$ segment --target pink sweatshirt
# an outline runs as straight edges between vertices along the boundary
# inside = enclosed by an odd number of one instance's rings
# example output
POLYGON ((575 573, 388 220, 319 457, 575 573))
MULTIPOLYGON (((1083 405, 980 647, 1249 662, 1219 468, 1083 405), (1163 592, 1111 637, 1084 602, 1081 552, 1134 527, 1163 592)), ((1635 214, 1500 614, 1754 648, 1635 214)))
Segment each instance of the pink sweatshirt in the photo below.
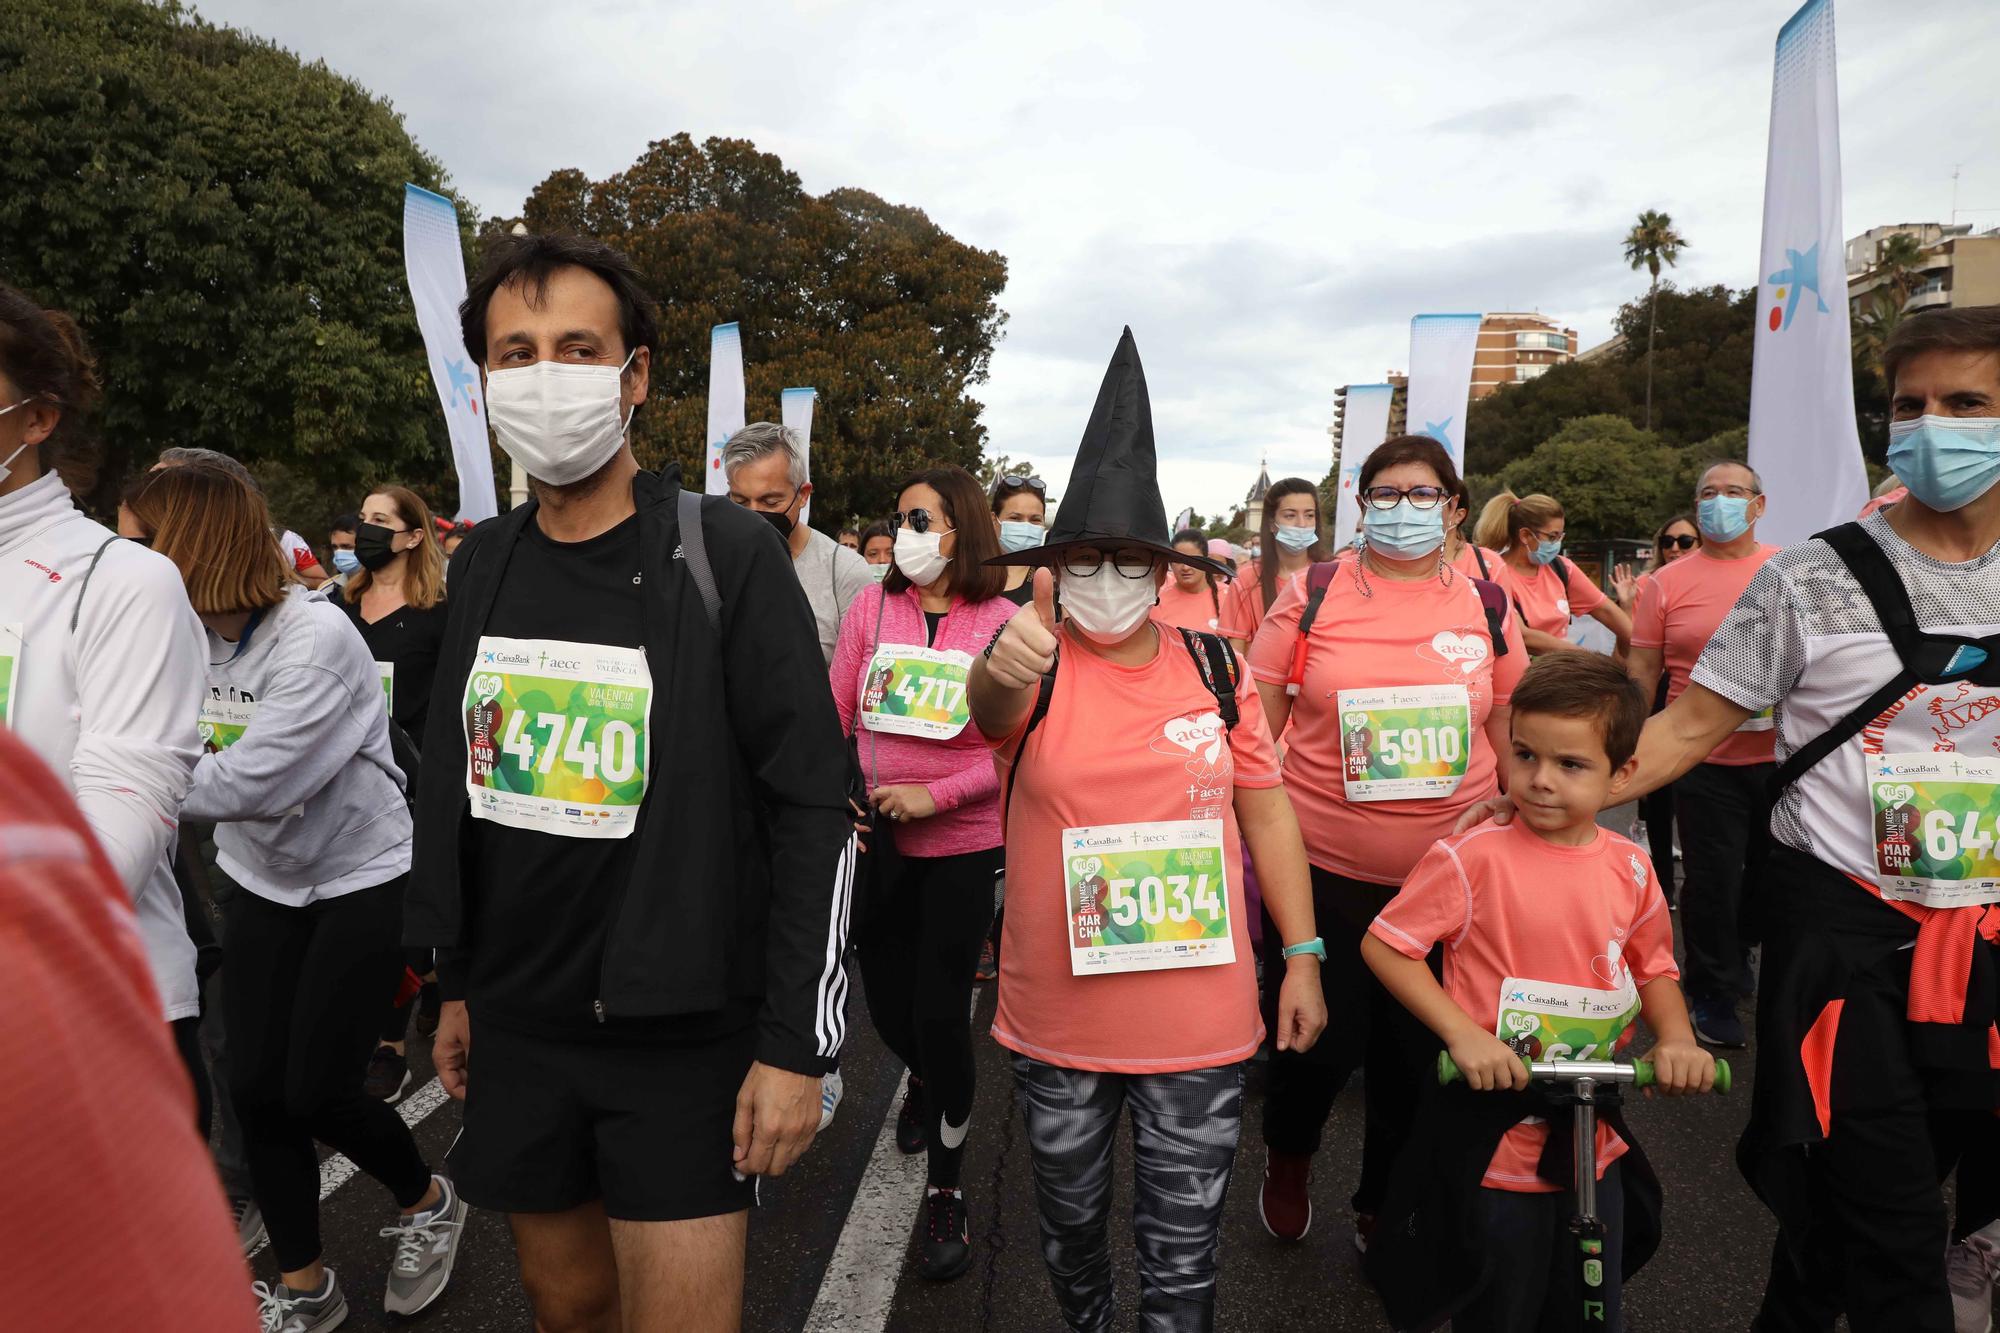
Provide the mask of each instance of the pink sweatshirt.
MULTIPOLYGON (((857 738, 863 775, 873 786, 924 785, 938 808, 933 816, 896 827, 897 848, 907 855, 935 857, 987 850, 1003 845, 998 809, 1000 788, 991 752, 974 724, 968 722, 958 736, 945 740, 873 731, 857 738)), ((889 596, 880 585, 871 585, 855 598, 843 619, 830 670, 830 683, 844 731, 853 735, 861 717, 859 701, 875 651, 877 612, 881 608, 881 643, 925 646, 927 624, 915 589, 889 596)), ((954 598, 929 648, 977 656, 1019 607, 1002 596, 977 604, 954 598)))

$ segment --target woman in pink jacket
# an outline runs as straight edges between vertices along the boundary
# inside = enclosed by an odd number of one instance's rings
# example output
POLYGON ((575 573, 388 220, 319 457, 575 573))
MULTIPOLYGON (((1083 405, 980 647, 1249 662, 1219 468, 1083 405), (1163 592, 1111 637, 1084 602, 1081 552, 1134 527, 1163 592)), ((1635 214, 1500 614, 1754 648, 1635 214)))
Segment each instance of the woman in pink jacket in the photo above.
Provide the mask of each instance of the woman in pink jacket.
POLYGON ((891 524, 894 534, 893 567, 881 586, 864 589, 844 616, 829 675, 843 727, 854 737, 876 818, 866 839, 869 868, 863 915, 853 932, 871 1013, 884 1042, 911 1070, 897 1137, 904 1152, 929 1151, 919 1270, 926 1279, 947 1280, 963 1274, 971 1258, 960 1172, 975 1086, 968 1001, 978 955, 993 917, 993 887, 1003 857, 998 782, 989 750, 970 721, 966 682, 974 656, 984 651, 1017 607, 1001 595, 1006 571, 985 564, 1000 553, 984 492, 972 475, 954 466, 920 470, 902 484, 891 524))

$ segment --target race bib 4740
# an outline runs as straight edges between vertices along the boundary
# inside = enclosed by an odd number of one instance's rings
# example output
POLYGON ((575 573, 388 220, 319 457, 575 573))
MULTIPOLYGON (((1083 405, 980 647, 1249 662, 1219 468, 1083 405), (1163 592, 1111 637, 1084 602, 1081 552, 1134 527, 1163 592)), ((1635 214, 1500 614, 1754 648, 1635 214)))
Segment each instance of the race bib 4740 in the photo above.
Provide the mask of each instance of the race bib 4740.
POLYGON ((1467 771, 1471 738, 1471 713, 1468 689, 1461 684, 1341 690, 1336 697, 1342 747, 1345 794, 1349 801, 1361 802, 1442 797, 1455 793, 1467 771))
POLYGON ((1061 838, 1072 973, 1079 976, 1225 964, 1234 961, 1222 820, 1194 820, 1064 829, 1061 838))
POLYGON ((572 837, 624 838, 633 832, 646 787, 649 756, 648 714, 652 684, 644 650, 560 641, 481 636, 462 703, 468 753, 466 781, 472 816, 518 828, 572 837))
POLYGON ((1885 898, 1914 901, 1936 909, 2000 901, 2000 764, 2000 760, 1949 752, 1915 752, 1882 755, 1868 759, 1878 886, 1885 898))

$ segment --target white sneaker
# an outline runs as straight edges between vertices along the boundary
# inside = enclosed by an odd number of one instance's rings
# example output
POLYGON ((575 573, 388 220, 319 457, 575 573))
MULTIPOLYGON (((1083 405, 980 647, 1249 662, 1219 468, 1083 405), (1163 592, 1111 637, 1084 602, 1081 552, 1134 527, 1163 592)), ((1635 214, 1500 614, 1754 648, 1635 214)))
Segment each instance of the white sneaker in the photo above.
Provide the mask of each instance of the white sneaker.
POLYGON ((831 1124, 844 1094, 844 1085, 840 1070, 836 1069, 822 1078, 821 1114, 819 1124, 819 1132, 824 1133, 831 1124))
POLYGON ((1953 1302, 1956 1333, 1990 1333, 1993 1327, 1992 1306, 1996 1277, 2000 1277, 2000 1242, 1981 1230, 1950 1247, 1947 1253, 1947 1276, 1953 1302))
POLYGON ((252 1294, 259 1302, 260 1333, 330 1333, 346 1321, 348 1308, 332 1268, 327 1268, 323 1287, 318 1293, 304 1294, 292 1291, 281 1283, 268 1286, 261 1282, 252 1282, 252 1294))

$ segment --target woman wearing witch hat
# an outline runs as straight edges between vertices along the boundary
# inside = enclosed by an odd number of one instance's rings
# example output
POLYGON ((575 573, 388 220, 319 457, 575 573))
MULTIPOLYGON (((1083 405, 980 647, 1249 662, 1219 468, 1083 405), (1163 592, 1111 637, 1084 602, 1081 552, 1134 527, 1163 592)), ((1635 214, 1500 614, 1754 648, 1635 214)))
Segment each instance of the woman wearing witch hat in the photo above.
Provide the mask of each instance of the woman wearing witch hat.
POLYGON ((1128 1106, 1135 1122, 1135 1226, 1143 1329, 1202 1330, 1213 1327, 1219 1219, 1240 1132, 1244 1067, 1263 1037, 1242 888, 1243 844, 1255 855, 1268 909, 1288 946, 1275 1037, 1280 1050, 1309 1048, 1325 1025, 1307 862, 1257 694, 1223 639, 1170 626, 1153 615, 1169 561, 1216 566, 1173 548, 1158 488, 1149 402, 1136 348, 1127 329, 1100 389, 1061 509, 1044 545, 994 560, 1034 567, 1033 596, 975 660, 970 679, 972 719, 1000 757, 1009 889, 993 1037, 1011 1050, 1035 1169, 1044 1248, 1062 1317, 1071 1330, 1109 1329, 1115 1317, 1107 1229, 1116 1123, 1128 1106), (1101 929, 1078 932, 1076 905, 1101 898, 1101 929))

